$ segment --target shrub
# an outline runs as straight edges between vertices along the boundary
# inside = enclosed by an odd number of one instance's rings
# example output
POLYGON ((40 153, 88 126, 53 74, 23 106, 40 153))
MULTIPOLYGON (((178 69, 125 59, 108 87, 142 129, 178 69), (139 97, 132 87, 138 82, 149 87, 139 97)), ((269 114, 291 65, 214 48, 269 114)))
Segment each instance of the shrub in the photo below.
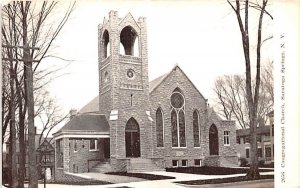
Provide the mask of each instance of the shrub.
POLYGON ((258 165, 260 167, 264 167, 265 165, 265 160, 259 160, 258 165))
POLYGON ((247 166, 248 162, 246 158, 239 158, 239 163, 241 167, 243 167, 247 166))

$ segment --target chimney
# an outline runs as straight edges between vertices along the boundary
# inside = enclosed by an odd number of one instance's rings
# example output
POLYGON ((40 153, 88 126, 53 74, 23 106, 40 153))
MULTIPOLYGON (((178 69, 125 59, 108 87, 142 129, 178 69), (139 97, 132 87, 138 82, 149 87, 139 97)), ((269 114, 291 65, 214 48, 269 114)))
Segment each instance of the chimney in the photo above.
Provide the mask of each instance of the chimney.
POLYGON ((77 110, 73 109, 71 110, 70 110, 69 114, 70 112, 70 119, 71 119, 77 115, 77 110))

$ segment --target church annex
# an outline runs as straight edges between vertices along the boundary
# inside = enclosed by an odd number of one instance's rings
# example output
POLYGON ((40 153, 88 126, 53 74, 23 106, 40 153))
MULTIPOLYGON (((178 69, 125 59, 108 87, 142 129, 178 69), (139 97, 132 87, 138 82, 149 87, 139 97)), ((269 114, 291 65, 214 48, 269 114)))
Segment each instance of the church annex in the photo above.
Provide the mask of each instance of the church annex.
POLYGON ((69 122, 60 130, 54 134, 55 140, 55 174, 56 178, 63 178, 63 174, 67 172, 77 173, 92 171, 104 172, 113 171, 125 171, 162 170, 166 167, 189 166, 199 166, 203 165, 214 166, 230 166, 237 165, 236 138, 235 122, 222 120, 208 105, 207 101, 177 64, 170 72, 169 72, 149 82, 148 77, 148 59, 146 19, 142 17, 135 20, 129 12, 124 18, 119 18, 117 11, 109 11, 109 19, 104 19, 103 24, 99 25, 98 35, 99 69, 99 95, 77 113, 72 114, 69 122))

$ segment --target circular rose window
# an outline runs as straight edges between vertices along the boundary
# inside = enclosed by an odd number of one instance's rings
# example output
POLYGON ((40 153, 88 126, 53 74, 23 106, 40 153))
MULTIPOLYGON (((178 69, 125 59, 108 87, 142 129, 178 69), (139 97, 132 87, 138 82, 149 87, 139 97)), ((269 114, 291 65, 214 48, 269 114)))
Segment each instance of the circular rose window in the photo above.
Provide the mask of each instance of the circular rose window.
POLYGON ((129 78, 133 78, 134 76, 134 71, 131 69, 130 68, 127 72, 128 79, 129 78))
POLYGON ((173 93, 171 97, 171 105, 175 108, 181 108, 184 104, 184 100, 183 96, 179 93, 173 93))

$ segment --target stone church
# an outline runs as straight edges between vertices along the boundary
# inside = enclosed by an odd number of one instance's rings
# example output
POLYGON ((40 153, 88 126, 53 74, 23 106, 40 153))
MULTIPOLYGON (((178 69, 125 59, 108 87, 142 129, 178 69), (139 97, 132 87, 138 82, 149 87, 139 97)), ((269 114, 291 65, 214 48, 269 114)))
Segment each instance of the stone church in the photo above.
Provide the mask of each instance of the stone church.
POLYGON ((204 166, 231 166, 237 164, 236 140, 235 122, 222 120, 208 105, 207 101, 204 97, 178 65, 175 65, 171 71, 149 82, 148 75, 148 58, 146 18, 140 17, 136 21, 129 12, 124 18, 120 18, 117 11, 110 11, 108 20, 104 18, 103 24, 99 25, 98 33, 99 95, 78 112, 73 112, 68 123, 54 134, 55 143, 56 171, 55 177, 61 178, 65 172, 72 172, 76 173, 92 171, 106 172, 111 171, 140 171, 161 170, 167 167, 204 166))

